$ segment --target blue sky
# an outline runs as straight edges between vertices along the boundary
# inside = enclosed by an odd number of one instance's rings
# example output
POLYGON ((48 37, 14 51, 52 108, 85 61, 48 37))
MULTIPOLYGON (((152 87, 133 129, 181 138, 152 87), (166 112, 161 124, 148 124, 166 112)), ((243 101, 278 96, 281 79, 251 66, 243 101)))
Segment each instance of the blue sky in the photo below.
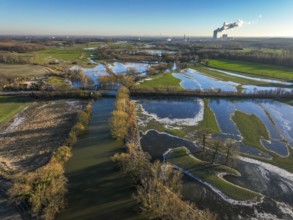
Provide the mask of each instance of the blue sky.
POLYGON ((229 22, 233 22, 239 19, 244 21, 244 26, 225 32, 231 36, 276 36, 293 37, 293 0, 102 0, 8 0, 0 0, 0 34, 16 34, 87 35, 124 35, 183 36, 184 33, 188 36, 211 36, 213 30, 221 26, 224 21, 229 22))

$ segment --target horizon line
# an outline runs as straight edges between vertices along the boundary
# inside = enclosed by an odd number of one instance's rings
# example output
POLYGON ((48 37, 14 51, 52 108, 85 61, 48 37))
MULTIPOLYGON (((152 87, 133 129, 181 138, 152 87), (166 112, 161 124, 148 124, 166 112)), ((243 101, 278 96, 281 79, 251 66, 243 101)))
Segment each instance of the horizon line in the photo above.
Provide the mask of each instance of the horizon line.
MULTIPOLYGON (((92 34, 87 34, 89 35, 83 34, 1 34, 0 32, 0 36, 28 36, 35 37, 42 36, 61 37, 107 37, 111 38, 111 37, 115 38, 116 37, 126 37, 147 38, 151 37, 158 38, 184 38, 185 35, 185 38, 213 38, 212 36, 188 35, 182 34, 184 35, 130 35, 123 34, 119 35, 108 35, 98 34, 100 35, 92 34)), ((230 38, 293 38, 293 36, 233 36, 230 38)))

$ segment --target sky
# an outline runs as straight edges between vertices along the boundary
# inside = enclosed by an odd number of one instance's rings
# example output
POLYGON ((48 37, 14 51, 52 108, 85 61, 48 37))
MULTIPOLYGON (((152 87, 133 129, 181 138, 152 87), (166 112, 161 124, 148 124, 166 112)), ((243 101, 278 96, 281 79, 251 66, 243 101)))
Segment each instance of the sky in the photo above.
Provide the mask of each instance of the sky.
POLYGON ((241 37, 293 37, 293 0, 0 0, 0 35, 14 34, 37 35, 104 35, 108 36, 117 35, 152 36, 192 36, 212 36, 213 30, 222 26, 224 22, 234 22, 238 20, 243 20, 243 26, 222 32, 230 36, 241 37))

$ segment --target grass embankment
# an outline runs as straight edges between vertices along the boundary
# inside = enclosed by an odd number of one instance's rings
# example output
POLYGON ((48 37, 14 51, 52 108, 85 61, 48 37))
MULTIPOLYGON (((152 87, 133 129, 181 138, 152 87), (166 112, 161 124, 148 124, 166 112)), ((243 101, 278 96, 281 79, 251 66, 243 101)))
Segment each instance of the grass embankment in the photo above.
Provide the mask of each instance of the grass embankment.
POLYGON ((213 164, 208 163, 198 159, 189 153, 188 149, 184 147, 180 147, 172 150, 167 156, 167 161, 180 167, 185 170, 189 172, 193 175, 216 187, 229 197, 236 200, 242 201, 258 199, 260 198, 260 195, 254 192, 244 188, 240 187, 229 182, 224 179, 219 177, 218 174, 222 173, 226 173, 230 175, 240 176, 240 173, 234 169, 223 165, 213 164))
POLYGON ((31 103, 32 99, 24 97, 12 97, 0 96, 0 124, 6 122, 14 116, 14 115, 22 110, 31 103))
POLYGON ((198 125, 191 126, 189 125, 176 125, 175 123, 174 127, 180 127, 180 129, 172 129, 168 126, 163 126, 165 125, 159 122, 154 119, 152 119, 148 120, 144 118, 149 116, 144 115, 142 110, 140 106, 137 110, 137 114, 141 117, 142 117, 144 122, 148 122, 144 125, 146 126, 141 126, 140 129, 145 132, 146 131, 150 129, 153 129, 158 131, 159 132, 165 132, 173 135, 191 140, 194 140, 195 136, 193 135, 187 135, 197 130, 203 130, 207 131, 211 133, 219 133, 221 132, 213 112, 210 108, 209 105, 209 101, 208 99, 204 99, 204 117, 202 121, 200 121, 198 125))
POLYGON ((164 73, 166 74, 162 74, 150 77, 144 80, 140 83, 135 85, 133 88, 136 89, 144 89, 148 90, 157 89, 169 89, 180 90, 184 90, 180 85, 181 80, 174 77, 173 77, 172 73, 164 73))
POLYGON ((0 64, 0 74, 19 75, 24 76, 39 75, 43 75, 49 72, 48 69, 41 66, 28 64, 0 64))
MULTIPOLYGON (((293 150, 289 147, 289 157, 282 157, 273 152, 268 150, 261 145, 260 139, 263 138, 268 140, 270 139, 269 134, 265 126, 259 118, 255 115, 250 115, 237 111, 232 117, 232 119, 236 124, 243 138, 243 143, 249 146, 255 147, 264 152, 269 154, 272 158, 271 160, 255 156, 249 155, 245 155, 243 156, 256 159, 276 166, 286 170, 293 173, 293 150)), ((267 116, 272 120, 271 115, 267 116)))
POLYGON ((213 59, 209 60, 208 64, 210 67, 234 71, 242 73, 246 73, 255 75, 259 76, 275 78, 283 80, 293 80, 293 68, 286 67, 274 65, 263 64, 245 61, 228 60, 222 59, 217 60, 213 59))

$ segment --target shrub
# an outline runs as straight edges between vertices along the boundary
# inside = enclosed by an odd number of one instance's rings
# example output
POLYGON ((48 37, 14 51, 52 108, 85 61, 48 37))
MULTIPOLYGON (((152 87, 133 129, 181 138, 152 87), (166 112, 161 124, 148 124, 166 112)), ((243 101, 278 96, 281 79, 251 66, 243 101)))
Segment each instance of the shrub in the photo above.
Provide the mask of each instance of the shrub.
POLYGON ((72 155, 71 150, 71 148, 67 146, 62 146, 58 148, 54 154, 54 158, 60 163, 64 164, 69 160, 72 155))
MULTIPOLYGON (((32 209, 33 213, 43 217, 43 219, 48 220, 54 219, 55 215, 64 208, 64 195, 66 191, 66 183, 67 181, 64 175, 64 169, 62 163, 60 163, 58 158, 53 157, 48 164, 40 168, 35 171, 24 174, 20 174, 15 177, 13 186, 10 188, 9 193, 11 200, 15 202, 26 201, 30 204, 32 209)), ((62 160, 66 159, 62 156, 62 160)))
POLYGON ((71 132, 72 132, 77 136, 78 136, 84 132, 86 128, 85 127, 84 125, 79 122, 72 128, 71 132))

